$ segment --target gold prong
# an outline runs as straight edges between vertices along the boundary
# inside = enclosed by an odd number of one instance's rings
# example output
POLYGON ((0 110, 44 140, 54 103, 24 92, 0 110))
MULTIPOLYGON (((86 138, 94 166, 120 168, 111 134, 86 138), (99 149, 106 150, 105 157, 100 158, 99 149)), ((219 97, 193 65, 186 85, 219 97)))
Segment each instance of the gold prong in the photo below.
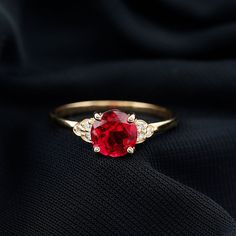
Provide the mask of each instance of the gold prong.
POLYGON ((128 153, 133 154, 134 153, 135 147, 128 147, 127 150, 128 153))
POLYGON ((135 121, 135 114, 131 114, 130 116, 129 114, 128 121, 129 122, 131 123, 135 121))
POLYGON ((99 121, 100 121, 102 117, 102 113, 94 113, 94 118, 99 121))
POLYGON ((98 153, 99 151, 100 153, 100 148, 98 147, 94 147, 94 152, 98 153))

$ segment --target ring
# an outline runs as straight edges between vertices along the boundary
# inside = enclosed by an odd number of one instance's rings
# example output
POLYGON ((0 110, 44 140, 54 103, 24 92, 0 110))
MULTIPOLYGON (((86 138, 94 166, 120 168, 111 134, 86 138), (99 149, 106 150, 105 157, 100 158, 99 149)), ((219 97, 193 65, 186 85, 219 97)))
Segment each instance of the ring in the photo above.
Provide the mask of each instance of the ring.
POLYGON ((153 134, 165 131, 177 125, 177 121, 170 110, 160 106, 152 104, 140 102, 132 101, 102 100, 98 100, 94 101, 85 101, 67 104, 61 106, 55 109, 50 115, 56 122, 64 126, 72 129, 75 135, 80 136, 85 142, 92 143, 94 152, 99 153, 114 158, 126 155, 128 153, 133 154, 136 146, 134 145, 142 143, 148 138, 150 138, 153 134), (149 123, 141 119, 137 119, 135 115, 137 113, 146 113, 159 118, 157 122, 149 123), (83 119, 79 121, 70 117, 81 114, 94 111, 93 117, 83 119))

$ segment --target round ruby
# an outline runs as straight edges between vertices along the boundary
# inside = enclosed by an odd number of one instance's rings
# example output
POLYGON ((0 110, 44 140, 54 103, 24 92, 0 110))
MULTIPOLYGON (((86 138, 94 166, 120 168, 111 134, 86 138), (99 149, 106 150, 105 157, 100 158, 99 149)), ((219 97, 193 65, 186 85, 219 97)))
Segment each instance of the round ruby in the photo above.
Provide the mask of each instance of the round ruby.
POLYGON ((125 113, 118 110, 110 110, 105 112, 104 112, 102 116, 100 121, 96 120, 93 125, 91 131, 91 137, 92 143, 94 148, 99 147, 101 154, 112 157, 118 157, 127 154, 127 149, 131 146, 133 149, 136 143, 137 135, 137 128, 135 124, 127 122, 129 116, 125 113))

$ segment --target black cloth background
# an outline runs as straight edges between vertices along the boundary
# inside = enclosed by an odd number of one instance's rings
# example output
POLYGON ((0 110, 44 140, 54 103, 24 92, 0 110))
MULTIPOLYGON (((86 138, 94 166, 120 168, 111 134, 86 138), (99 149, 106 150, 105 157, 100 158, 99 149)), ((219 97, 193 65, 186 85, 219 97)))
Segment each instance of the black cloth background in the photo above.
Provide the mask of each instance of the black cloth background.
POLYGON ((182 0, 136 1, 132 0, 88 1, 2 0, 0 4, 0 133, 0 235, 22 235, 26 236, 43 235, 223 235, 236 235, 236 126, 235 117, 236 69, 236 2, 228 0, 182 0), (124 99, 151 102, 170 107, 176 112, 180 122, 177 128, 162 135, 157 135, 138 147, 133 157, 113 159, 94 154, 90 145, 82 141, 71 132, 52 123, 48 117, 49 111, 55 106, 69 102, 93 99, 124 99))

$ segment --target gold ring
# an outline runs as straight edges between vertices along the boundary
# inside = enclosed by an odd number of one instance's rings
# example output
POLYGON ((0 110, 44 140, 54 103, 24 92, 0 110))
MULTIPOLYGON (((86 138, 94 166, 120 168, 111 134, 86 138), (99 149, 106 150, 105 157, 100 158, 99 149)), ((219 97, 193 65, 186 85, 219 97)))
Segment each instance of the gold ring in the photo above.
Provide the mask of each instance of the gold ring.
POLYGON ((177 121, 170 110, 160 106, 152 104, 140 102, 132 101, 104 100, 98 100, 94 101, 85 101, 67 104, 61 106, 57 108, 50 114, 53 119, 60 124, 73 130, 74 134, 81 137, 85 142, 92 143, 94 151, 113 158, 123 156, 128 153, 134 153, 135 145, 143 142, 148 138, 150 138, 153 134, 165 131, 177 125, 177 121), (145 113, 155 116, 159 118, 158 122, 150 123, 136 118, 134 112, 145 113), (94 113, 93 117, 80 120, 69 118, 76 115, 93 111, 94 113))

